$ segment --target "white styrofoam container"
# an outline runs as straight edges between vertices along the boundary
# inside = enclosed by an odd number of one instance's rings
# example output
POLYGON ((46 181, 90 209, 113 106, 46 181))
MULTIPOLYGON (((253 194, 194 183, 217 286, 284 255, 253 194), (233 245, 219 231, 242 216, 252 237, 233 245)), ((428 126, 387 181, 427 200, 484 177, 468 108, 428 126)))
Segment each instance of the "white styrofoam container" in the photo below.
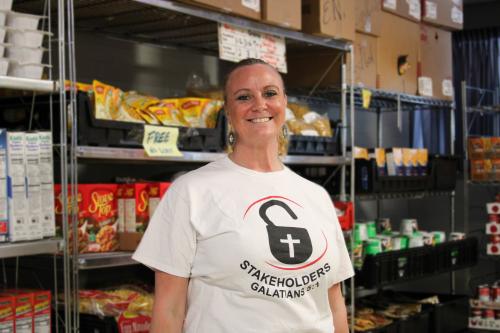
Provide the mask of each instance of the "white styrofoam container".
POLYGON ((43 75, 43 71, 45 67, 50 67, 49 65, 39 64, 24 63, 24 64, 17 61, 11 60, 9 66, 8 72, 8 76, 24 78, 35 79, 41 79, 43 75))
POLYGON ((43 56, 45 50, 42 48, 35 48, 21 47, 12 45, 8 45, 6 48, 5 57, 11 60, 15 60, 21 63, 26 63, 41 64, 43 56))
POLYGON ((13 0, 0 0, 0 10, 3 10, 10 11, 12 7, 13 0))
POLYGON ((1 58, 0 56, 0 76, 6 76, 8 72, 9 62, 9 60, 5 58, 1 58))
POLYGON ((11 11, 7 12, 6 26, 17 29, 30 30, 37 30, 40 21, 43 17, 41 16, 11 11))
POLYGON ((9 28, 6 32, 6 42, 18 46, 31 47, 36 48, 42 46, 44 37, 50 33, 38 30, 23 30, 19 29, 9 28))

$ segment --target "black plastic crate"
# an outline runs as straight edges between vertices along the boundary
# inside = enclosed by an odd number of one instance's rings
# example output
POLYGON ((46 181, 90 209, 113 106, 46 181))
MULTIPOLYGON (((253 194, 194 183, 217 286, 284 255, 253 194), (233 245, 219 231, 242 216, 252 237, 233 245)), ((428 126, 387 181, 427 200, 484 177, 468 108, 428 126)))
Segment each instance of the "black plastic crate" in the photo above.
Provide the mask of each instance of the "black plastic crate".
POLYGON ((479 252, 477 238, 471 237, 463 240, 451 241, 436 245, 435 248, 436 253, 435 258, 436 273, 444 272, 464 268, 471 267, 477 264, 479 252))
POLYGON ((430 332, 431 323, 430 320, 430 311, 423 309, 419 314, 409 317, 405 319, 402 319, 397 322, 398 326, 398 333, 422 333, 426 332, 426 333, 430 332))
POLYGON ((426 276, 427 274, 431 274, 434 266, 429 264, 432 260, 432 247, 420 247, 414 248, 387 252, 374 255, 369 255, 365 257, 363 266, 358 276, 361 285, 367 288, 372 288, 392 284, 426 276))
POLYGON ((431 167, 431 174, 433 178, 433 189, 438 190, 449 191, 454 190, 456 186, 458 165, 458 158, 454 156, 447 156, 438 155, 431 157, 430 161, 431 167))
POLYGON ((420 191, 428 190, 432 188, 432 175, 420 176, 379 176, 375 160, 373 159, 368 160, 360 159, 356 159, 355 173, 356 171, 355 184, 357 193, 378 193, 397 192, 420 191))
POLYGON ((105 333, 119 333, 118 325, 116 321, 113 317, 100 317, 95 315, 85 314, 80 314, 80 332, 105 333))

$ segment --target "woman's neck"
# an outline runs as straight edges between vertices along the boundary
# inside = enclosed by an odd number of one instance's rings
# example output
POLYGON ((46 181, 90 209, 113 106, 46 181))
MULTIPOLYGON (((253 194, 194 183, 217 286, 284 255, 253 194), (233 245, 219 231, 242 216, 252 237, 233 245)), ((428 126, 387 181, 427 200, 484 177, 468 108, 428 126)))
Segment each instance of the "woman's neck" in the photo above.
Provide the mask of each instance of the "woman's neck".
POLYGON ((229 157, 235 163, 246 168, 261 172, 270 172, 282 170, 284 168, 283 164, 279 158, 277 150, 277 147, 269 147, 265 149, 257 147, 249 147, 240 145, 236 145, 229 157))

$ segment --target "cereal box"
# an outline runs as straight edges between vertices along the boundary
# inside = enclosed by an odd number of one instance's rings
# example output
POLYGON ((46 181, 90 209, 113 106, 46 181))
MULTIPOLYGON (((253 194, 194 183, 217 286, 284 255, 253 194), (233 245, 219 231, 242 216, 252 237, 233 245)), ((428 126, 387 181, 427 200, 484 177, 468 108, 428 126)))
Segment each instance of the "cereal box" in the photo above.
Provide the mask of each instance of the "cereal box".
POLYGON ((0 242, 4 242, 7 241, 8 233, 8 219, 9 221, 8 212, 7 184, 7 131, 4 129, 0 129, 0 242))
POLYGON ((14 332, 19 333, 33 333, 34 306, 34 293, 30 292, 26 292, 15 290, 2 292, 1 297, 7 296, 11 296, 14 300, 15 312, 15 328, 14 332))
POLYGON ((118 232, 124 232, 125 230, 125 200, 124 193, 126 188, 126 184, 118 184, 117 187, 117 218, 118 232))
POLYGON ((25 180, 26 176, 25 169, 25 156, 24 152, 25 140, 25 132, 7 132, 7 183, 9 222, 9 237, 10 241, 19 241, 29 239, 28 216, 28 204, 26 194, 26 185, 25 180))
POLYGON ((171 184, 170 182, 161 182, 159 183, 160 193, 160 198, 164 198, 163 197, 167 191, 171 184))
POLYGON ((50 291, 43 291, 39 290, 34 292, 34 333, 51 333, 51 295, 50 291))
POLYGON ((40 154, 40 176, 41 198, 41 211, 42 229, 44 237, 52 237, 56 234, 54 209, 53 208, 55 204, 53 195, 54 187, 53 162, 53 157, 52 136, 51 132, 39 132, 40 154))
MULTIPOLYGON (((118 246, 117 231, 117 184, 79 184, 77 188, 77 204, 72 210, 73 200, 71 200, 70 189, 68 189, 68 209, 78 216, 78 248, 80 253, 89 252, 106 252, 115 250, 118 246)), ((55 185, 56 215, 57 229, 62 231, 62 206, 63 204, 60 185, 55 185)), ((72 240, 72 234, 70 231, 70 243, 72 240)))
POLYGON ((6 295, 0 295, 0 332, 5 333, 15 333, 15 301, 14 297, 6 295))
POLYGON ((125 232, 144 232, 149 221, 149 211, 148 207, 149 201, 149 191, 147 183, 126 184, 125 197, 125 232))
POLYGON ((43 238, 43 231, 41 221, 41 195, 40 172, 40 154, 39 137, 38 133, 25 133, 25 143, 24 147, 25 155, 25 166, 27 193, 28 215, 28 237, 30 240, 43 238))

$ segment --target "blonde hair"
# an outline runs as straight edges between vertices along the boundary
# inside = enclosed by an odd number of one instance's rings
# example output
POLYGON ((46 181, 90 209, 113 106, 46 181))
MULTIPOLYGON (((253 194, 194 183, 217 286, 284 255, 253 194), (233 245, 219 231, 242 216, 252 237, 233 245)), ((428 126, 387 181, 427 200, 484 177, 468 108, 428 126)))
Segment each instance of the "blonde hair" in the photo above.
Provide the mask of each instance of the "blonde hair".
MULTIPOLYGON (((283 78, 277 69, 265 61, 255 58, 247 58, 238 62, 229 72, 226 76, 224 80, 223 90, 224 96, 224 103, 226 103, 226 95, 227 85, 232 74, 238 69, 242 67, 260 64, 261 65, 265 65, 273 69, 278 75, 282 83, 283 88, 283 92, 285 95, 285 87, 283 78)), ((278 143, 278 156, 285 156, 288 151, 289 137, 284 135, 283 130, 281 130, 279 134, 277 139, 278 143)), ((229 155, 233 150, 232 144, 231 146, 228 139, 230 133, 233 132, 233 136, 236 132, 232 131, 232 127, 228 121, 226 140, 226 151, 229 155)), ((284 124, 287 130, 287 133, 290 133, 288 128, 286 124, 284 124)), ((226 113, 226 119, 228 112, 226 108, 223 109, 226 113)))

